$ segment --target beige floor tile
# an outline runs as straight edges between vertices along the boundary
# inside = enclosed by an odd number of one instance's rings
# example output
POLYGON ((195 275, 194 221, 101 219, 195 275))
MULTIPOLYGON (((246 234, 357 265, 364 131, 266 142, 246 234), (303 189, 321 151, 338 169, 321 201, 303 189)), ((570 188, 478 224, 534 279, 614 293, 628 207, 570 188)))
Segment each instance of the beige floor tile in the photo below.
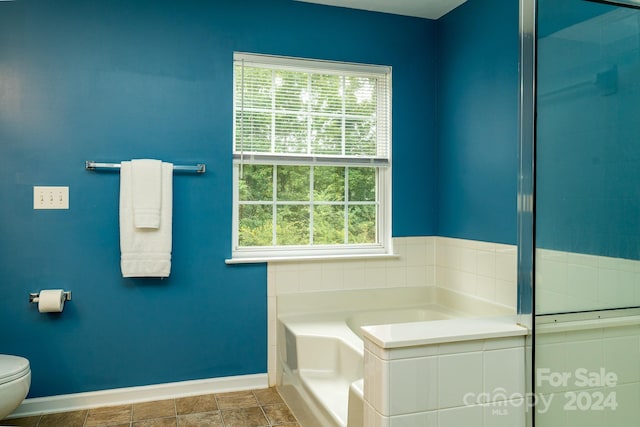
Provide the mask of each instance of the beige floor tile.
POLYGON ((277 425, 297 422, 296 418, 293 415, 289 409, 285 404, 275 404, 271 405, 266 405, 262 407, 263 410, 269 422, 273 425, 277 425))
POLYGON ((277 391, 273 386, 272 388, 253 390, 253 392, 257 399, 260 405, 263 405, 279 403, 280 404, 284 403, 281 397, 277 391))
POLYGON ((204 395, 175 399, 176 407, 176 411, 178 415, 206 412, 218 411, 218 406, 215 397, 212 393, 208 395, 204 395))
POLYGON ((81 411, 77 411, 43 415, 37 427, 83 427, 86 419, 88 411, 85 410, 81 411))
POLYGON ((270 425, 264 416, 260 407, 251 407, 249 408, 243 408, 224 410, 221 411, 224 424, 225 427, 267 427, 270 425))
POLYGON ((204 395, 135 404, 97 408, 86 411, 77 411, 0 421, 1 425, 25 427, 228 427, 267 427, 272 426, 299 427, 299 425, 275 388, 204 395))
POLYGON ((224 427, 221 414, 218 410, 214 412, 204 413, 196 413, 178 416, 178 427, 224 427))
POLYGON ((241 391, 235 392, 217 394, 216 397, 219 409, 227 409, 240 408, 255 407, 259 406, 257 400, 252 391, 241 391))
POLYGON ((93 427, 114 426, 129 423, 131 420, 132 405, 121 405, 117 406, 98 408, 89 410, 84 427, 93 427))
POLYGON ((176 409, 175 402, 173 399, 165 400, 133 404, 133 421, 137 421, 150 419, 170 417, 176 417, 176 409))
POLYGON ((177 427, 177 420, 175 416, 171 417, 150 419, 134 422, 132 424, 133 427, 177 427))

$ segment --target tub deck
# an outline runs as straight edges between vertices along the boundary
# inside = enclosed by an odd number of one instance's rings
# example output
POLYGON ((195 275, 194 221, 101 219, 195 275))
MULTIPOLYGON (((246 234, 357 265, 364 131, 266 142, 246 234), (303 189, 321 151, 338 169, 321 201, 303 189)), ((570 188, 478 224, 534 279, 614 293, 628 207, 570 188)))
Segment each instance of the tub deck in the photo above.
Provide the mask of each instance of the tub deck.
POLYGON ((335 304, 327 306, 332 297, 316 294, 310 295, 297 306, 294 301, 286 301, 278 316, 278 384, 283 396, 304 427, 362 427, 364 348, 361 328, 367 326, 436 321, 483 315, 504 315, 508 309, 493 309, 482 302, 465 301, 461 298, 458 304, 445 304, 455 298, 450 295, 438 296, 410 288, 401 299, 402 290, 393 290, 393 296, 372 299, 367 297, 362 300, 357 300, 357 295, 341 293, 334 295, 335 304))

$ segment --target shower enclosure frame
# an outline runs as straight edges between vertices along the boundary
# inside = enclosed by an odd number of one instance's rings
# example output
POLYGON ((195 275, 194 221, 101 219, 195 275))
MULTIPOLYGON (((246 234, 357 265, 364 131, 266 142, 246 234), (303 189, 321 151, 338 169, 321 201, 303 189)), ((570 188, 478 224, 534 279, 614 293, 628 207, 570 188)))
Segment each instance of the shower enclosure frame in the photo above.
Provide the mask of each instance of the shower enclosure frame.
MULTIPOLYGON (((518 254, 518 293, 517 310, 519 323, 529 328, 530 334, 527 340, 525 365, 526 379, 526 390, 529 394, 529 405, 535 392, 535 374, 536 358, 535 345, 536 321, 535 302, 536 298, 535 285, 535 277, 536 223, 535 219, 536 193, 536 165, 537 91, 537 22, 538 0, 519 0, 519 41, 520 45, 519 58, 519 148, 518 152, 519 166, 517 203, 518 227, 518 238, 517 242, 518 254)), ((594 313, 599 317, 597 311, 582 313, 562 313, 548 316, 554 319, 582 320, 594 317, 594 313)), ((640 4, 626 0, 582 0, 584 1, 636 9, 640 9, 640 4)), ((528 405, 526 426, 535 426, 535 409, 528 405)), ((605 310, 616 316, 615 311, 624 311, 630 314, 640 314, 640 308, 631 309, 624 308, 620 310, 605 310)))

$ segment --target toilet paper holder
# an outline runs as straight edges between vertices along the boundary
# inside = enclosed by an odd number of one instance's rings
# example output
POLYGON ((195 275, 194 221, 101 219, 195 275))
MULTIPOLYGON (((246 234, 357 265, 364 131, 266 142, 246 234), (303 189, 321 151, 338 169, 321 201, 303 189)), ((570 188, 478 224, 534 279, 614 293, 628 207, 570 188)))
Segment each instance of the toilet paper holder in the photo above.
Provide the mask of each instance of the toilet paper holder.
MULTIPOLYGON (((29 296, 29 302, 32 303, 38 303, 39 301, 39 293, 30 293, 29 296)), ((65 302, 71 300, 71 291, 65 291, 63 292, 64 300, 65 302)))

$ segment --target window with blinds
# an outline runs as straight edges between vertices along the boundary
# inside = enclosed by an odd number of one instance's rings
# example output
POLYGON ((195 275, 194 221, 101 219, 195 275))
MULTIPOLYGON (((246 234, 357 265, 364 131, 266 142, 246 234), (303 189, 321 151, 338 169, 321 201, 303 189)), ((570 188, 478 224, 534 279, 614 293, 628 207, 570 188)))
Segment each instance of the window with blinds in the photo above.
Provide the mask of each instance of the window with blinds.
POLYGON ((390 67, 235 53, 234 58, 234 203, 233 258, 259 258, 387 253, 390 249, 390 169, 391 165, 390 122, 390 67))

